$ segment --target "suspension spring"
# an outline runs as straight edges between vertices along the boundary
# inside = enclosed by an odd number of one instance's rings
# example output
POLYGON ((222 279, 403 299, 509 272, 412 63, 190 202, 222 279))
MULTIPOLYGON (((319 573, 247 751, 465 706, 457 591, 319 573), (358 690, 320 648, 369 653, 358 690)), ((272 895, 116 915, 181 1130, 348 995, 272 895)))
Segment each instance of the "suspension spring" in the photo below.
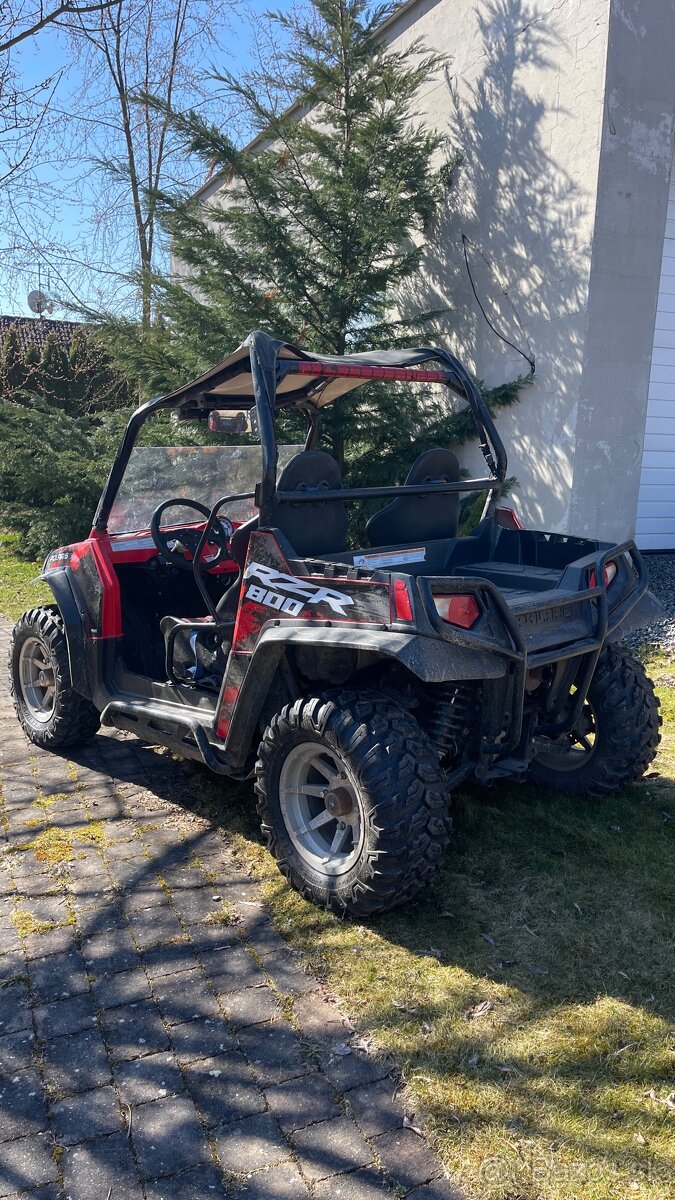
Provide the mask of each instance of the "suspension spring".
POLYGON ((425 724, 427 733, 438 750, 441 759, 455 760, 461 756, 468 742, 477 732, 478 704, 475 689, 466 684, 456 683, 446 683, 427 687, 426 691, 429 704, 428 714, 425 724))

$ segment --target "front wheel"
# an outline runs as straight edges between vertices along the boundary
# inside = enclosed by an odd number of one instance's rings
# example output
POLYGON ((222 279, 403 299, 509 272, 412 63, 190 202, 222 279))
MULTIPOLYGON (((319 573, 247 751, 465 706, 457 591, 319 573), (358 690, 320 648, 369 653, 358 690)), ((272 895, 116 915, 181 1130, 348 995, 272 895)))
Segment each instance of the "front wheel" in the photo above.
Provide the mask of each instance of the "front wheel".
POLYGON ((23 615, 14 627, 10 652, 10 669, 12 698, 18 719, 29 739, 35 744, 46 749, 54 750, 88 741, 98 730, 100 723, 99 713, 91 702, 72 689, 66 633, 60 613, 53 606, 32 609, 23 615))
POLYGON ((638 660, 620 646, 607 646, 600 655, 579 720, 574 728, 551 743, 551 751, 540 754, 530 766, 530 778, 557 791, 598 796, 611 794, 639 780, 655 757, 660 738, 659 702, 652 683, 638 660))
POLYGON ((363 918, 403 903, 430 882, 441 865, 450 832, 449 801, 445 777, 432 744, 410 715, 379 694, 345 692, 325 697, 298 700, 273 718, 261 742, 256 770, 256 790, 263 834, 285 877, 304 896, 339 913, 363 918))

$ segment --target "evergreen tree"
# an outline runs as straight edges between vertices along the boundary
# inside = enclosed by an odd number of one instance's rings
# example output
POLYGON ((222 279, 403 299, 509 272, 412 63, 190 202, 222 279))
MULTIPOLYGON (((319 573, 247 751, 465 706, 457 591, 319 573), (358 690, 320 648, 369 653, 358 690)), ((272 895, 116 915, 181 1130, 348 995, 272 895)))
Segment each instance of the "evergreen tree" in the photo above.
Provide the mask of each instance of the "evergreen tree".
MULTIPOLYGON (((384 44, 378 30, 390 7, 373 8, 364 0, 312 0, 309 15, 272 15, 284 34, 286 49, 274 55, 259 77, 218 77, 258 135, 244 150, 227 133, 205 123, 196 112, 170 114, 172 129, 222 180, 221 191, 209 202, 161 193, 158 205, 181 275, 154 279, 154 303, 161 320, 149 330, 124 322, 108 321, 105 334, 149 394, 166 391, 217 362, 251 329, 262 328, 318 351, 341 354, 375 347, 418 344, 433 340, 433 313, 411 312, 410 285, 419 270, 425 237, 452 182, 453 159, 448 156, 442 137, 415 118, 418 88, 439 70, 443 60, 418 41, 403 51, 384 44)), ((326 411, 322 436, 351 481, 403 474, 419 438, 426 445, 467 439, 470 425, 463 414, 448 417, 447 400, 422 399, 419 389, 367 386, 326 411)), ((496 402, 511 403, 519 388, 501 389, 496 402)))
POLYGON ((45 341, 38 372, 38 392, 52 406, 72 413, 75 409, 75 403, 71 398, 71 370, 67 352, 59 342, 55 334, 49 333, 45 341))
POLYGON ((22 347, 18 329, 16 325, 12 325, 8 330, 3 341, 0 357, 0 394, 4 398, 23 388, 25 384, 29 373, 22 347))

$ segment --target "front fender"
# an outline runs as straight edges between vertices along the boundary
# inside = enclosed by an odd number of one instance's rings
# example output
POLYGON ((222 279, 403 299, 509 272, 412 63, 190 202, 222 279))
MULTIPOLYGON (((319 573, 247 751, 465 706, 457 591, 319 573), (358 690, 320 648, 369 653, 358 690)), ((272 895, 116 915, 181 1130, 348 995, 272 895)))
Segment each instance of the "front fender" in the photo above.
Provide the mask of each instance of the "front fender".
POLYGON ((67 643, 72 687, 79 693, 89 699, 93 699, 86 669, 86 644, 84 628, 85 614, 80 611, 71 583, 68 570, 64 568, 54 569, 42 573, 39 578, 49 586, 64 623, 67 643))

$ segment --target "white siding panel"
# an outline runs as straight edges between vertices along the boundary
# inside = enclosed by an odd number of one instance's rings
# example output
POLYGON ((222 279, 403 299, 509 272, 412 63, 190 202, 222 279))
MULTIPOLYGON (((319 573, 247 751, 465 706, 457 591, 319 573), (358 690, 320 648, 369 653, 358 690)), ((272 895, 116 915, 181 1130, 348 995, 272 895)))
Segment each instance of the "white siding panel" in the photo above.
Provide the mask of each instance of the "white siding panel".
POLYGON ((675 156, 671 179, 654 337, 640 487, 636 525, 636 541, 643 550, 675 550, 675 156))

